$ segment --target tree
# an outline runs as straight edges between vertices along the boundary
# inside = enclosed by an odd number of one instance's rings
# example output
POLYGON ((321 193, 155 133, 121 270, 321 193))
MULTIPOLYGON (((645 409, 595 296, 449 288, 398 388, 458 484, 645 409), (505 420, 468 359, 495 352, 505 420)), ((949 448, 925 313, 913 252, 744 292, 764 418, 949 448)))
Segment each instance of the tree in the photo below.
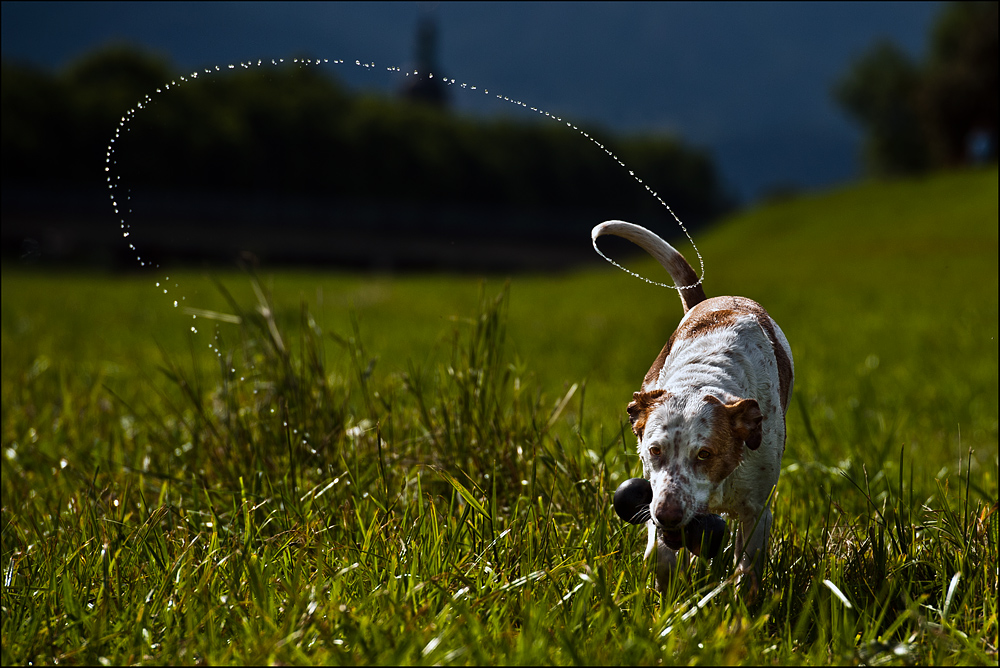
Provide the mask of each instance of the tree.
POLYGON ((864 147, 865 162, 869 171, 877 175, 892 175, 919 172, 928 166, 929 154, 917 110, 917 97, 920 79, 918 67, 895 45, 887 41, 881 41, 853 63, 847 74, 835 87, 834 94, 838 102, 865 127, 867 134, 864 147))
POLYGON ((997 156, 998 73, 998 2, 958 2, 945 5, 931 32, 929 54, 925 63, 915 63, 892 42, 880 41, 853 63, 847 73, 834 87, 834 98, 866 129, 865 160, 868 170, 877 175, 905 174, 984 161, 995 161, 997 156))
POLYGON ((919 109, 930 148, 936 163, 948 166, 984 160, 997 160, 998 80, 998 2, 958 2, 946 7, 934 28, 929 59, 918 96, 919 109))

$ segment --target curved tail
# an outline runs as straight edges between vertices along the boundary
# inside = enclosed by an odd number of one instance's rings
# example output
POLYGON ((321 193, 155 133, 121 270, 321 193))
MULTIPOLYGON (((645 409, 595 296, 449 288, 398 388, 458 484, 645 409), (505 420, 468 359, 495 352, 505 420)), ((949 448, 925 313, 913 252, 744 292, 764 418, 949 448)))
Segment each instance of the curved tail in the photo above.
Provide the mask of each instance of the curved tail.
POLYGON ((592 231, 592 240, 597 251, 596 241, 599 236, 612 235, 624 238, 634 243, 651 255, 667 270, 677 287, 685 313, 697 304, 706 299, 700 280, 690 265, 680 253, 660 237, 641 226, 618 220, 610 220, 595 226, 592 231))

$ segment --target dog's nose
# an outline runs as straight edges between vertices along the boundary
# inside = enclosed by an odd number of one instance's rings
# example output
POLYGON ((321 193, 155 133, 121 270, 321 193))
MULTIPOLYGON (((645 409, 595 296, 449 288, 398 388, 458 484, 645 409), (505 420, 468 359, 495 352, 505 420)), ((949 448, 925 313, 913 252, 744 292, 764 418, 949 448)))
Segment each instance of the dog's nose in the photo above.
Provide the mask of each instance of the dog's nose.
POLYGON ((661 528, 670 529, 675 529, 680 527, 685 515, 683 506, 673 499, 668 498, 660 501, 656 504, 653 515, 657 523, 661 528))

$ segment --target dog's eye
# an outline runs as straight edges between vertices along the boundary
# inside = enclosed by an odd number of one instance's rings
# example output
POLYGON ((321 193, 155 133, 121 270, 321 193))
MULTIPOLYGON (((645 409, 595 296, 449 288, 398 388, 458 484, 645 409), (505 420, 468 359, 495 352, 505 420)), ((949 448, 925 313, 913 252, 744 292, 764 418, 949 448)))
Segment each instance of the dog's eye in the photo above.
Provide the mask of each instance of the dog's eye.
POLYGON ((711 451, 707 449, 703 449, 698 452, 697 457, 698 460, 703 461, 710 459, 712 455, 711 451))
POLYGON ((656 446, 654 446, 649 448, 649 452, 654 456, 660 456, 661 452, 660 448, 656 446))

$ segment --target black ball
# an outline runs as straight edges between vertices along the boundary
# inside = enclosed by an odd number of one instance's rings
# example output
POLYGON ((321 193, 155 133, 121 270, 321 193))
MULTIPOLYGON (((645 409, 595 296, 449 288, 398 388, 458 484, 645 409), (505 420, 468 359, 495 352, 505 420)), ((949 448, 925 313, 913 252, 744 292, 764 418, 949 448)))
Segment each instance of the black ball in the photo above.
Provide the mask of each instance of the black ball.
POLYGON ((617 515, 624 521, 634 524, 643 524, 650 518, 649 505, 652 500, 652 490, 649 481, 643 478, 633 478, 627 480, 620 485, 614 494, 613 503, 617 515))
POLYGON ((684 528, 684 539, 687 546, 693 553, 707 559, 715 558, 720 553, 725 542, 727 527, 725 520, 720 515, 708 514, 695 516, 684 528))

